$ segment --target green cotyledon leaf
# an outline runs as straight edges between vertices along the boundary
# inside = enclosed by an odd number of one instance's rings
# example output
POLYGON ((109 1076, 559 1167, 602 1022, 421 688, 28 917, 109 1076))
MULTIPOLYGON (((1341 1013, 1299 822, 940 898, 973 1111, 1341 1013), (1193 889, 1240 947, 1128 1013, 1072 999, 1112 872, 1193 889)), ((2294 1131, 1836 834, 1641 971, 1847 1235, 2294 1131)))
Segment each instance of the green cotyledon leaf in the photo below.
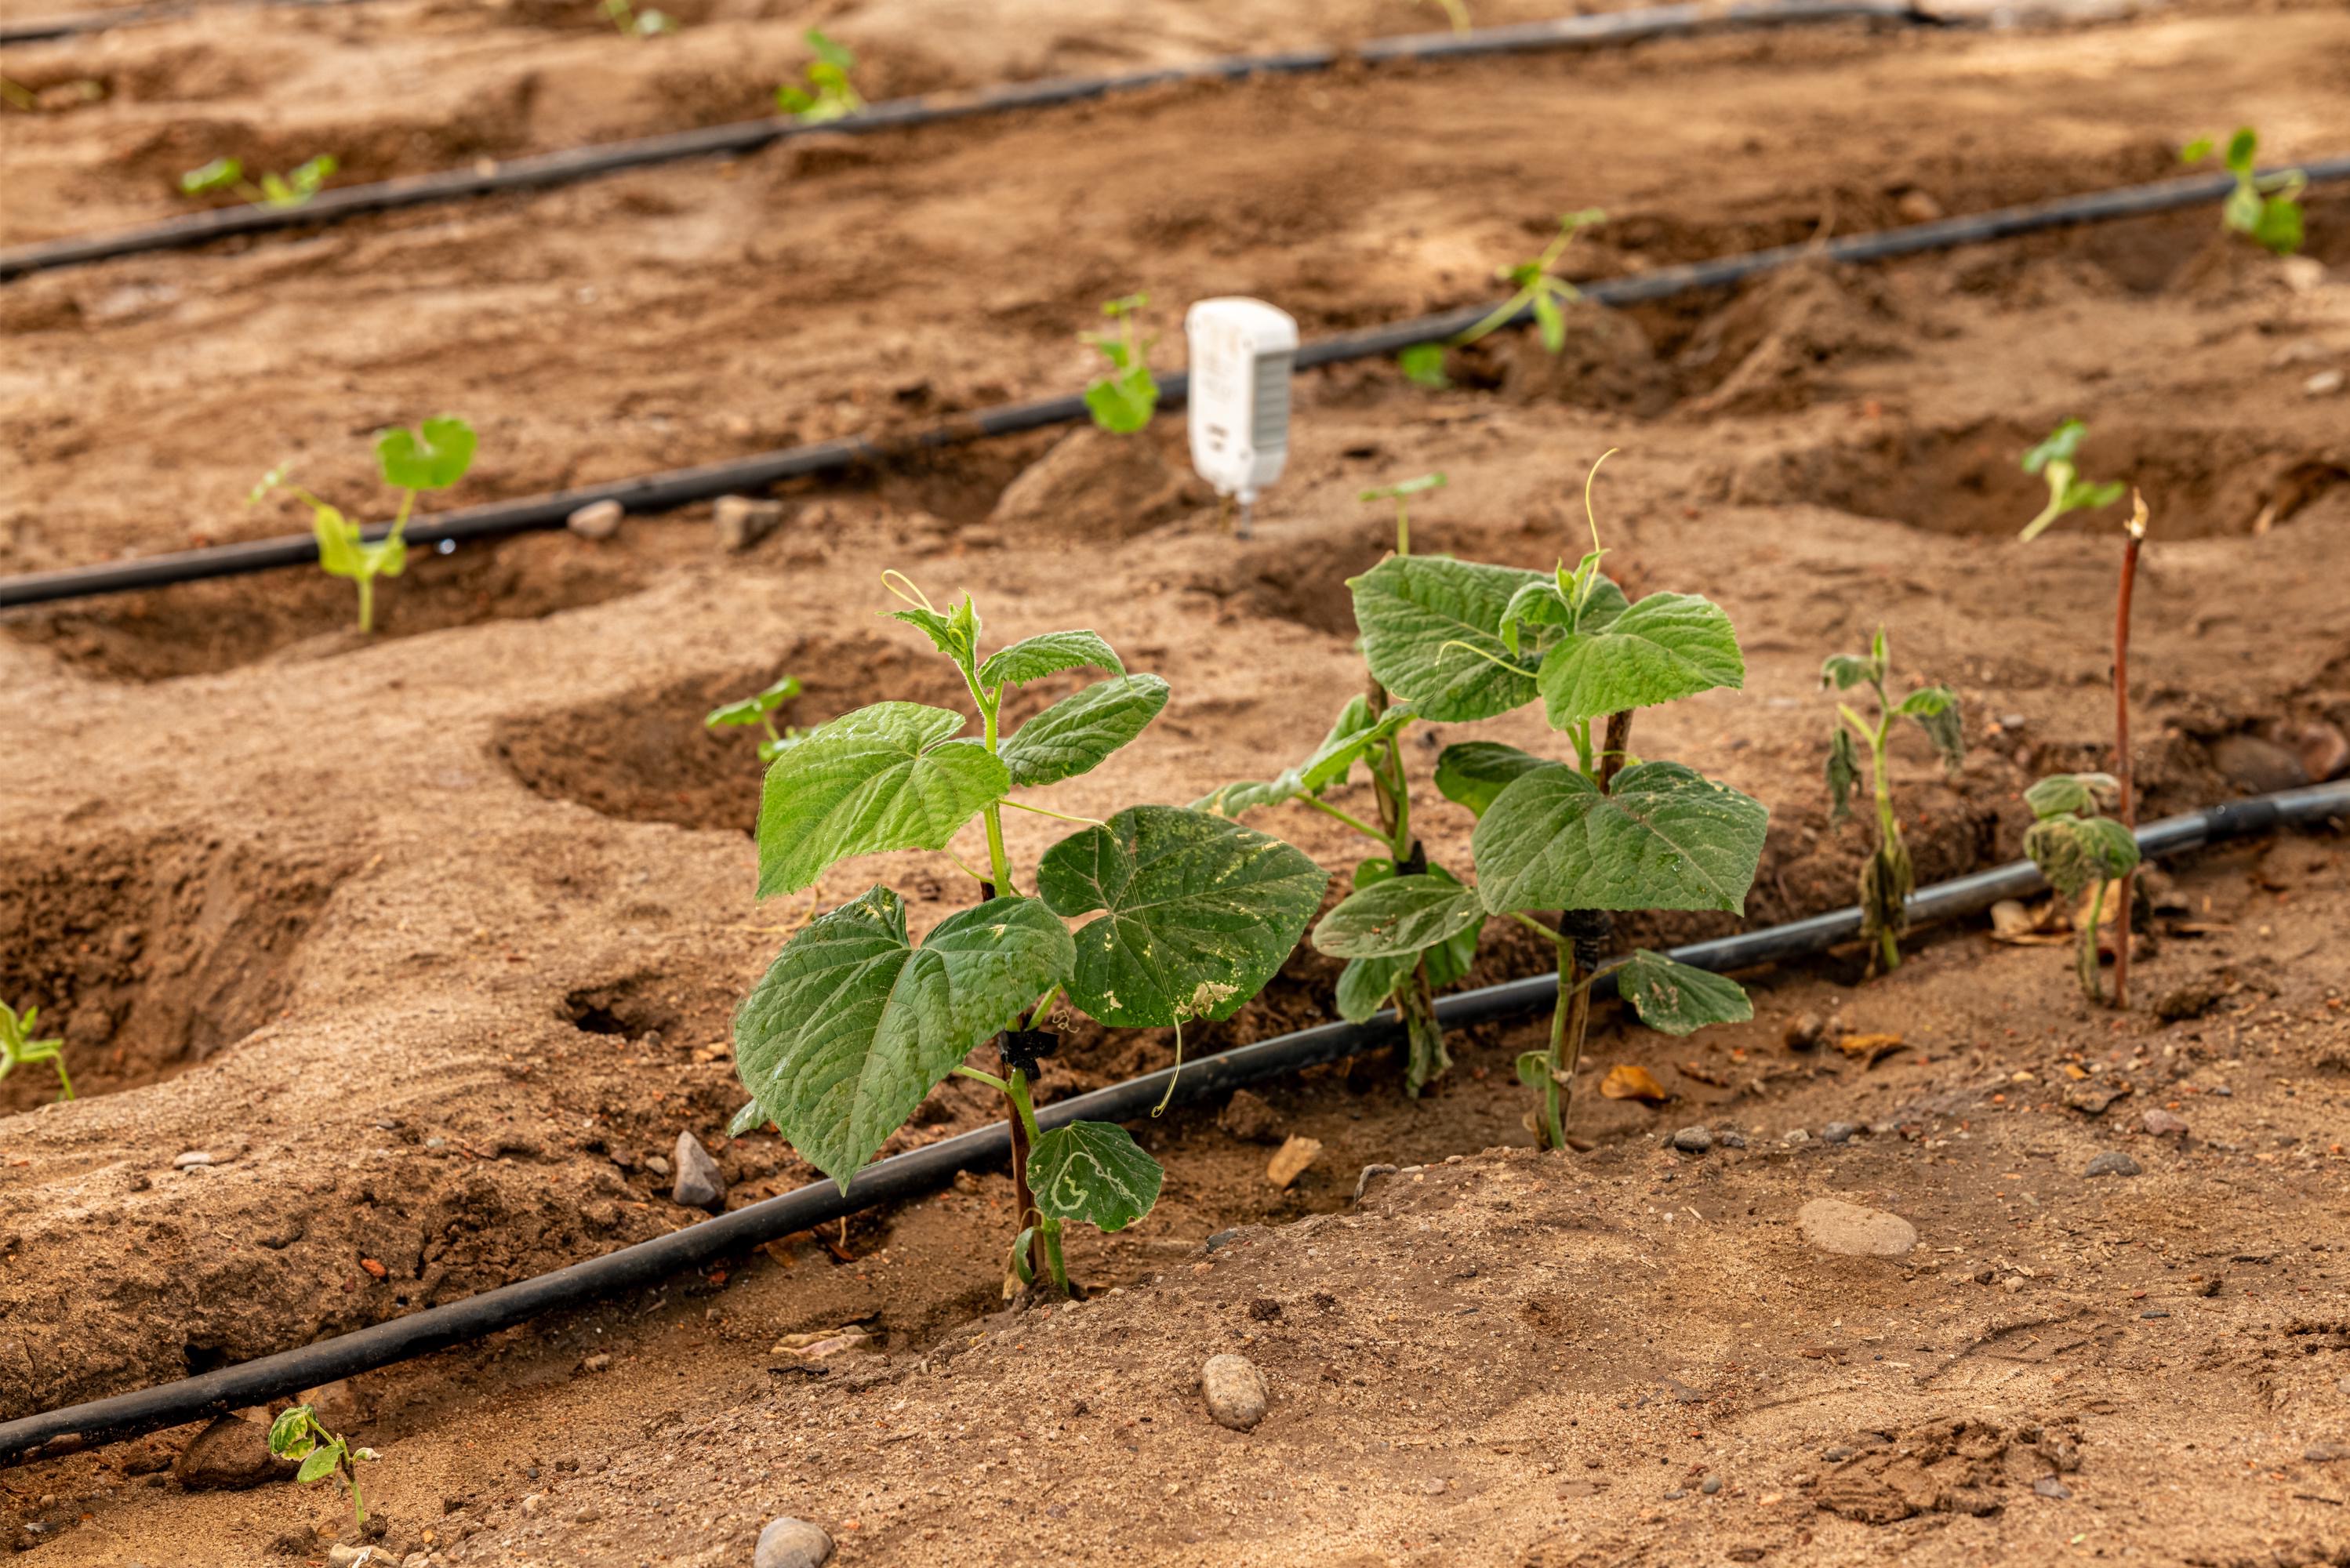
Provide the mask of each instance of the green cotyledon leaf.
POLYGON ((1049 1218, 1088 1222, 1107 1232, 1121 1231, 1147 1214, 1154 1205, 1163 1180, 1164 1169, 1121 1126, 1080 1120, 1042 1132, 1028 1158, 1027 1175, 1038 1209, 1049 1218))
POLYGON ((1674 909, 1740 911, 1759 863, 1769 813, 1762 803, 1679 763, 1652 761, 1624 769, 1607 794, 1572 767, 1554 766, 1528 772, 1504 788, 1482 817, 1471 837, 1482 896, 1492 913, 1555 909, 1674 909))
POLYGON ((1752 1001, 1736 982, 1721 975, 1684 964, 1651 950, 1639 950, 1616 971, 1618 992, 1648 1027, 1674 1035, 1685 1035, 1711 1024, 1752 1020, 1752 1001))
POLYGON ((426 420, 419 431, 393 428, 380 432, 376 444, 384 482, 397 488, 421 491, 442 490, 456 483, 468 472, 475 452, 476 434, 466 421, 452 415, 426 420))
POLYGON ((998 752, 1014 784, 1029 787, 1048 784, 1089 772, 1142 732, 1165 706, 1170 691, 1166 682, 1156 675, 1139 674, 1097 682, 1051 705, 1003 742, 998 752))
POLYGON ((843 1187, 964 1056, 1071 970, 1076 950, 1066 927, 1035 898, 999 898, 948 917, 917 948, 908 940, 904 905, 891 890, 878 886, 853 902, 818 916, 787 942, 737 1012, 734 1026, 737 1071, 764 1118, 775 1122, 795 1150, 843 1187))
POLYGON ((1010 789, 1012 779, 1003 763, 975 741, 952 739, 968 722, 961 713, 910 702, 885 702, 853 711, 816 729, 778 755, 766 774, 757 827, 761 898, 806 888, 833 863, 848 857, 906 848, 941 849, 977 812, 1010 789))
POLYGON ((1037 889, 1053 912, 1066 919, 1105 911, 1076 932, 1076 961, 1067 990, 1071 1001, 1091 1017, 1115 1026, 1168 1026, 1185 1020, 1227 1018, 1256 993, 1286 960, 1321 901, 1328 875, 1294 846, 1206 812, 1167 806, 1133 806, 1052 846, 1038 862, 1037 889))

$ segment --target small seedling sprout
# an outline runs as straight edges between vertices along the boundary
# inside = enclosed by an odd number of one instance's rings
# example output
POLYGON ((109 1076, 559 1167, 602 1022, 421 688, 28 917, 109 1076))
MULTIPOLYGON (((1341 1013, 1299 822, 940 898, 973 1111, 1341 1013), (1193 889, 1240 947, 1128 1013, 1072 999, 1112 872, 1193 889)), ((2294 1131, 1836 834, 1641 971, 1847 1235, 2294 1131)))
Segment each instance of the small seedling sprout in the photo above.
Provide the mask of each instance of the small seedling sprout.
POLYGON ((625 36, 650 37, 676 32, 679 26, 675 19, 658 9, 635 10, 630 0, 603 0, 602 10, 616 29, 625 36))
POLYGON ((787 726, 779 731, 773 717, 775 711, 800 695, 803 687, 796 678, 787 675, 754 695, 712 710, 705 719, 705 727, 712 730, 757 724, 764 728, 766 737, 758 744, 757 754, 762 763, 772 763, 784 750, 804 738, 802 730, 787 726))
MULTIPOLYGON (((2093 1004, 2103 1000, 2098 971, 2099 934, 2109 885, 2129 877, 2141 860, 2134 833, 2122 823, 2099 815, 2099 800, 2118 794, 2118 782, 2108 774, 2055 774, 2033 784, 2024 796, 2036 819, 2023 840, 2026 853, 2068 906, 2080 930, 2075 969, 2085 995, 2093 1004), (2085 913, 2079 908, 2082 895, 2095 888, 2085 913)), ((2130 937, 2125 893, 2116 941, 2126 944, 2130 937)))
POLYGON ((59 1102, 73 1100, 77 1096, 62 1054, 63 1038, 36 1039, 30 1037, 39 1016, 38 1006, 28 1006, 21 1015, 5 1003, 0 1003, 0 1078, 4 1078, 16 1067, 46 1061, 51 1064, 60 1082, 59 1102))
POLYGON ((1443 488, 1448 484, 1447 477, 1441 471, 1419 476, 1389 485, 1364 490, 1358 493, 1358 501, 1365 504, 1392 500, 1396 506, 1397 542, 1396 552, 1399 556, 1410 555, 1409 506, 1411 497, 1443 488))
POLYGON ((1509 298, 1463 331, 1446 340, 1416 345, 1402 351, 1398 360, 1407 379, 1431 389, 1444 390, 1451 385, 1443 369, 1447 348, 1471 345, 1532 310, 1544 349, 1555 356, 1563 351, 1565 338, 1565 305, 1582 298, 1577 288, 1554 273, 1580 231, 1606 221, 1601 209, 1586 209, 1561 215, 1559 232, 1538 255, 1518 265, 1496 268, 1496 278, 1513 286, 1514 291, 1509 298))
POLYGON ((232 158, 220 158, 182 174, 178 183, 182 193, 192 195, 229 190, 254 205, 273 208, 294 208, 307 204, 339 168, 335 157, 323 154, 311 158, 286 174, 264 173, 258 185, 245 179, 241 161, 232 158))
POLYGON ((312 1406, 298 1405, 283 1411, 271 1425, 266 1441, 272 1455, 301 1461, 296 1478, 297 1484, 309 1484, 335 1476, 349 1493, 358 1531, 364 1535, 367 1519, 359 1473, 359 1463, 376 1461, 380 1457, 373 1449, 351 1447, 346 1439, 329 1431, 318 1419, 312 1406))
POLYGON ((377 450, 382 480, 402 493, 396 517, 383 537, 372 541, 339 510, 306 489, 287 483, 289 465, 282 464, 265 474, 248 496, 248 506, 281 491, 311 507, 321 568, 330 576, 353 580, 359 592, 358 628, 363 635, 373 630, 374 579, 400 576, 406 564, 405 531, 418 493, 454 486, 469 470, 476 445, 475 433, 465 421, 452 415, 425 421, 419 431, 395 428, 379 432, 377 450))
MULTIPOLYGON (((2222 153, 2223 165, 2237 183, 2222 206, 2223 227, 2246 235, 2278 256, 2298 253, 2304 240, 2303 212, 2299 199, 2308 183, 2304 171, 2295 168, 2262 175, 2256 166, 2258 138, 2254 128, 2241 127, 2230 138, 2222 153)), ((2207 136, 2188 143, 2180 151, 2181 161, 2190 165, 2204 161, 2215 151, 2215 140, 2207 136)))
POLYGON ((1070 1294, 1060 1237, 1069 1221, 1121 1231, 1154 1206, 1164 1171, 1120 1125, 1078 1121, 1044 1129, 1029 1087, 1058 1041, 1046 1026, 1062 1000, 1110 1027, 1173 1027, 1180 1070, 1184 1023, 1228 1018, 1257 993, 1286 960, 1324 895, 1326 875, 1292 846, 1200 810, 1140 805, 1099 822, 1036 805, 1013 794, 1087 774, 1141 733, 1169 700, 1164 680, 1128 671, 1107 642, 1092 630, 1047 631, 983 655, 980 615, 968 595, 944 611, 894 571, 883 582, 907 606, 891 616, 920 629, 959 672, 982 727, 972 738, 966 713, 911 701, 881 701, 819 725, 776 754, 765 779, 757 829, 760 898, 808 890, 845 858, 912 849, 941 852, 977 883, 981 901, 938 922, 917 947, 899 896, 882 884, 814 919, 785 943, 735 1016, 735 1063, 753 1100, 730 1124, 734 1137, 769 1121, 843 1189, 948 1075, 960 1075, 998 1090, 1009 1105, 1016 1216, 1006 1293, 1043 1280, 1070 1294), (1018 891, 1001 820, 1007 807, 1080 825, 1035 863, 1032 894, 1018 891), (1003 733, 1003 701, 1011 689, 1084 668, 1108 673, 1003 733), (984 834, 984 870, 956 855, 951 842, 975 826, 984 834), (990 1074, 965 1059, 993 1040, 1002 1068, 990 1074))
POLYGON ((2020 464, 2025 472, 2043 475, 2049 493, 2048 504, 2020 532, 2022 541, 2034 539, 2061 516, 2074 511, 2102 509, 2119 500, 2126 487, 2120 482, 2089 483, 2079 478, 2074 459, 2088 430, 2081 421, 2074 419, 2062 421, 2048 436, 2022 454, 2020 464))
POLYGON ((1888 972, 1900 965, 1898 940, 1907 927, 1907 900, 1914 888, 1913 866, 1901 836, 1892 796, 1887 756, 1890 733, 1898 718, 1911 718, 1928 733, 1946 767, 1955 773, 1964 760, 1964 744, 1958 699, 1947 687, 1919 687, 1895 702, 1887 688, 1890 669, 1886 633, 1879 628, 1866 655, 1835 655, 1823 665, 1822 687, 1842 692, 1865 683, 1875 694, 1877 711, 1874 722, 1840 700, 1825 768, 1831 803, 1831 821, 1839 824, 1850 817, 1850 798, 1859 773, 1855 737, 1867 746, 1867 765, 1877 820, 1877 842, 1858 876, 1863 940, 1877 944, 1872 961, 1888 972))
POLYGON ((1465 35, 1471 31, 1471 21, 1464 0, 1428 0, 1446 15, 1452 32, 1457 35, 1465 35))
POLYGON ((852 84, 848 73, 857 66, 853 51, 833 40, 819 28, 810 27, 803 36, 817 57, 804 67, 805 88, 789 82, 776 88, 775 97, 778 109, 806 123, 821 123, 838 119, 863 110, 868 103, 852 84))
POLYGON ((1083 334, 1082 340, 1097 349, 1110 363, 1113 373, 1087 384, 1083 399, 1097 426, 1112 433, 1128 434, 1147 427, 1155 410, 1159 390, 1147 363, 1147 354, 1157 339, 1139 337, 1135 316, 1149 305, 1149 295, 1139 293, 1105 302, 1101 313, 1118 324, 1115 331, 1083 334))

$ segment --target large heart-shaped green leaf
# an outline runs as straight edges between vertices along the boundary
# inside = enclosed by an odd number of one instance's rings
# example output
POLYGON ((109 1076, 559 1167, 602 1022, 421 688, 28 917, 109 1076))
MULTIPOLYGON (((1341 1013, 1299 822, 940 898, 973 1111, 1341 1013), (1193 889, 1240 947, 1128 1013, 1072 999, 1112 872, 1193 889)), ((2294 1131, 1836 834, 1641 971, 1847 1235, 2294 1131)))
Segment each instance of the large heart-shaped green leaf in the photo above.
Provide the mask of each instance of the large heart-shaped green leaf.
POLYGON ((1091 630, 1068 630, 1042 634, 1014 643, 989 658, 978 670, 979 683, 985 688, 1028 683, 1064 670, 1089 667, 1101 669, 1117 677, 1126 673, 1124 665, 1104 639, 1091 630))
POLYGON ((1035 898, 1001 898, 959 912, 939 924, 918 950, 909 943, 903 904, 891 890, 877 886, 858 900, 818 917, 788 941, 737 1012, 734 1029, 737 1069, 764 1118, 774 1121, 801 1155, 843 1187, 941 1079, 974 1048, 1069 972, 1075 954, 1067 929, 1035 898))
POLYGON ((1118 1231, 1148 1213, 1156 1201, 1163 1179, 1163 1168, 1121 1126, 1080 1120, 1042 1133, 1028 1157, 1027 1176, 1038 1210, 1050 1218, 1089 1222, 1105 1231, 1118 1231))
POLYGON ((1107 911, 1077 931, 1076 970, 1067 988, 1072 1002, 1095 1019, 1115 1026, 1168 1026, 1181 1021, 1227 1018, 1256 993, 1285 961, 1320 902, 1328 877, 1311 859, 1286 843, 1201 811, 1151 805, 1130 808, 1051 847, 1038 863, 1037 889, 1055 913, 1066 917, 1107 911))
POLYGON ((1373 959, 1413 954, 1450 940, 1465 929, 1482 925, 1486 912, 1476 893, 1449 877, 1425 874, 1389 877, 1351 894, 1320 921, 1312 939, 1318 950, 1345 959, 1373 959))
POLYGON ((1653 950, 1634 951, 1628 961, 1615 971, 1619 994, 1649 1027, 1672 1035, 1684 1035, 1713 1023, 1748 1021, 1753 1016, 1751 1000, 1736 982, 1716 973, 1682 964, 1653 950))
POLYGON ((1608 794, 1572 767, 1552 766, 1527 773, 1500 792, 1472 833, 1471 844, 1485 904, 1494 913, 1543 909, 1682 909, 1740 912, 1758 864, 1769 815, 1762 803, 1672 762, 1634 765, 1617 775, 1608 794))
POLYGON ((1391 556, 1350 584, 1367 663, 1375 679, 1431 722, 1454 722, 1488 719, 1517 708, 1535 697, 1534 670, 1512 651, 1500 634, 1503 618, 1521 587, 1547 580, 1538 573, 1433 556, 1391 556))
POLYGON ((1439 756, 1434 783, 1444 795, 1481 817, 1503 787, 1526 772, 1556 764, 1514 747, 1490 742, 1470 742, 1450 745, 1439 756))
POLYGON ((1167 683, 1156 675, 1135 675, 1097 682, 1051 705, 1002 742, 999 753, 1014 784, 1027 786, 1048 784, 1091 771, 1114 752, 1135 739, 1165 706, 1170 693, 1167 683))
POLYGON ((983 807, 1003 795, 1013 782, 1004 763, 976 742, 952 740, 968 721, 952 711, 906 702, 886 702, 860 709, 821 726, 779 755, 766 774, 756 832, 760 854, 759 898, 809 887, 827 867, 847 857, 913 847, 940 849, 983 807))
POLYGON ((1659 592, 1639 600, 1596 631, 1579 630, 1564 638, 1544 656, 1537 680, 1550 724, 1558 730, 1620 711, 1661 703, 1711 689, 1742 687, 1745 668, 1731 622, 1721 607, 1698 596, 1659 592))
POLYGON ((390 429, 380 433, 377 445, 380 469, 386 483, 397 488, 420 491, 439 490, 455 484, 469 469, 476 446, 475 433, 464 421, 449 415, 424 421, 420 433, 404 429, 390 429))

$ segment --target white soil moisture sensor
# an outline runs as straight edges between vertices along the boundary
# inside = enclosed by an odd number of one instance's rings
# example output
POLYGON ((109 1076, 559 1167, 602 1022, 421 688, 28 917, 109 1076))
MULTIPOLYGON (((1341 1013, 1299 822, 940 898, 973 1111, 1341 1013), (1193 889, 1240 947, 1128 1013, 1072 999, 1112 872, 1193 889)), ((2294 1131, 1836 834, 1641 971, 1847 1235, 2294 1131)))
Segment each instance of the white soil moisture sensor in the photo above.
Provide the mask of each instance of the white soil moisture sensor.
POLYGON ((1254 298, 1231 296, 1201 300, 1190 306, 1185 321, 1189 355, 1188 425, 1191 457, 1196 470, 1221 496, 1236 498, 1241 507, 1240 535, 1249 533, 1249 510, 1257 495, 1282 474, 1287 453, 1291 381, 1299 339, 1295 320, 1284 311, 1254 298))

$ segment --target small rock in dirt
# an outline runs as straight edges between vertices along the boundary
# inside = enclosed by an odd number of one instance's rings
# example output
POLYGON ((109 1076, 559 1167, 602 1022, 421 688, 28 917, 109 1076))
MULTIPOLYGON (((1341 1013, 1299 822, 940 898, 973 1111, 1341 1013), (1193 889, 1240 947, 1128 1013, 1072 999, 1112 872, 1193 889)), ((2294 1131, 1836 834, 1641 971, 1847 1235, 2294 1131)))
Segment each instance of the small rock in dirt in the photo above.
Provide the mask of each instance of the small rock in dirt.
POLYGON ((2345 380, 2345 373, 2339 368, 2315 372, 2303 382, 2304 394, 2313 397, 2327 396, 2342 390, 2345 380))
POLYGON ((1822 1251, 1846 1256, 1902 1257, 1910 1251, 1918 1241, 1914 1225, 1898 1215, 1832 1199, 1815 1199, 1804 1204, 1797 1214, 1799 1228, 1806 1242, 1822 1251))
POLYGON ((828 1534, 816 1524, 785 1515, 773 1520, 761 1532, 754 1552, 754 1568, 819 1568, 831 1556, 834 1545, 828 1534))
POLYGON ((328 1548, 326 1562, 329 1568, 367 1568, 381 1560, 381 1553, 373 1546, 338 1543, 328 1548))
POLYGON ((1821 1130, 1820 1136, 1824 1141, 1832 1144, 1842 1144, 1849 1142, 1860 1130, 1857 1125, 1843 1121, 1827 1123, 1821 1130))
POLYGON ((2103 1114, 2116 1100, 2131 1093, 2131 1087, 2124 1084, 2105 1084, 2091 1082, 2074 1085, 2064 1096, 2064 1103, 2069 1107, 2092 1116, 2103 1114))
POLYGON ((1788 1019, 1783 1029, 1783 1041, 1788 1049, 1802 1051, 1815 1048, 1824 1037, 1827 1027, 1825 1021, 1814 1012, 1805 1012, 1788 1019))
POLYGON ((1235 1090, 1216 1120, 1219 1128, 1236 1139, 1249 1143, 1274 1144, 1283 1141, 1284 1135, 1281 1116, 1268 1102, 1247 1089, 1235 1090))
POLYGON ((2320 721, 2305 725, 2300 732, 2297 748, 2305 771, 2314 782, 2327 782, 2350 773, 2350 738, 2334 724, 2320 721))
POLYGON ((1732 1129, 1717 1134, 1714 1141, 1721 1147, 1732 1149, 1742 1149, 1748 1147, 1748 1139, 1744 1134, 1732 1129))
POLYGON ((2205 977, 2180 985, 2162 994, 2154 1004, 2158 1018, 2166 1023, 2182 1022, 2200 1016, 2216 1005, 2225 993, 2225 987, 2214 978, 2205 977))
POLYGON ((715 1161, 690 1130, 681 1130, 674 1152, 676 1173, 671 1193, 672 1201, 681 1206, 716 1210, 724 1208, 726 1183, 715 1161))
POLYGON ((731 552, 747 551, 774 533, 783 521, 784 507, 782 502, 737 496, 723 496, 716 501, 713 516, 716 533, 723 547, 731 552))
POLYGON ((224 1416, 212 1422, 192 1441, 173 1466, 174 1476, 189 1490, 240 1490, 254 1487, 293 1471, 297 1467, 269 1453, 266 1427, 233 1416, 224 1416))
POLYGON ((1705 1495, 1716 1495, 1722 1490, 1723 1482, 1720 1477, 1709 1476, 1701 1483, 1699 1490, 1705 1495))
POLYGON ((2224 737, 2212 746, 2210 755, 2214 767, 2232 783, 2250 793, 2262 794, 2298 787, 2310 782, 2298 753, 2262 736, 2240 733, 2224 737))
POLYGON ((1203 1251, 1211 1254, 1240 1238, 1242 1231, 1237 1228, 1230 1228, 1211 1234, 1203 1241, 1203 1251))
POLYGON ((2185 1137, 2189 1131, 2189 1124, 2182 1118, 2168 1111, 2158 1108, 2150 1108, 2142 1114, 2141 1124, 2147 1133, 2158 1137, 2185 1137))
POLYGON ((1358 1177, 1353 1200, 1359 1203, 1363 1199, 1372 1179, 1378 1177, 1396 1174, 1398 1168, 1391 1164, 1376 1163, 1364 1166, 1358 1177))
POLYGON ((2068 1488, 2054 1476, 2044 1476, 2033 1482, 2033 1491, 2040 1496, 2059 1501, 2069 1499, 2072 1495, 2068 1488))
POLYGON ((599 1521, 601 1518, 600 1511, 592 1504, 581 1507, 571 1515, 573 1522, 583 1525, 593 1524, 599 1521))
POLYGON ((645 1168, 652 1174, 658 1177, 671 1176, 672 1169, 671 1162, 665 1157, 659 1155, 647 1156, 644 1162, 645 1168))
POLYGON ((624 515, 624 507, 617 499, 605 499, 579 508, 567 517, 566 526, 574 535, 593 541, 609 540, 619 533, 624 515))
POLYGON ((522 1498, 520 1504, 523 1512, 526 1515, 536 1515, 543 1509, 545 1502, 544 1493, 530 1493, 522 1498))
POLYGON ((1292 1135, 1273 1156, 1266 1171, 1267 1179, 1276 1188, 1287 1189, 1317 1158, 1324 1146, 1319 1140, 1299 1135, 1292 1135))
POLYGON ((213 1165, 215 1161, 210 1153, 199 1150, 192 1150, 178 1155, 172 1162, 174 1168, 182 1170, 213 1165))
POLYGON ((2350 1446, 2329 1442, 2316 1442, 2305 1448, 2302 1457, 2304 1461, 2314 1463, 2333 1463, 2350 1459, 2350 1446))
POLYGON ((586 1372, 593 1374, 608 1371, 612 1363, 612 1356, 606 1353, 597 1353, 585 1357, 580 1364, 581 1369, 586 1372))
POLYGON ((2133 1177, 2139 1174, 2141 1168, 2137 1161, 2125 1152, 2115 1150, 2097 1155, 2085 1166, 2084 1174, 2088 1177, 2111 1176, 2133 1177))
POLYGON ((1262 1420, 1267 1410, 1267 1393, 1263 1376, 1250 1361, 1237 1355, 1227 1353, 1210 1357, 1201 1369, 1201 1385, 1210 1414, 1221 1425, 1236 1431, 1250 1431, 1262 1420))
POLYGON ((1783 1136, 1782 1143, 1789 1147, 1802 1147, 1809 1144, 1813 1139, 1807 1129, 1798 1127, 1790 1130, 1783 1136))
POLYGON ((1702 1126, 1694 1126, 1679 1129, 1671 1136, 1670 1144, 1672 1147, 1685 1152, 1704 1153, 1712 1147, 1715 1139, 1710 1128, 1702 1126))

